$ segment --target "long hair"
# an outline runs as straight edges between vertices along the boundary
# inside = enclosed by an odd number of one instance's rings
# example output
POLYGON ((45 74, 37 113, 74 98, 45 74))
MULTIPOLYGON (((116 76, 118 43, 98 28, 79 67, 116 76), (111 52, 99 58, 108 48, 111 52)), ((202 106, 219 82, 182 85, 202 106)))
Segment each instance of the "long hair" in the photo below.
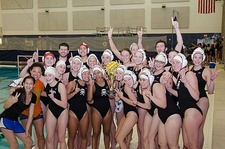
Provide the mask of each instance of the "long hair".
MULTIPOLYGON (((26 100, 26 92, 24 86, 22 89, 21 95, 20 95, 23 102, 27 101, 26 100)), ((33 82, 34 85, 35 83, 35 79, 31 76, 27 76, 23 79, 22 86, 24 84, 27 79, 31 79, 33 82)))

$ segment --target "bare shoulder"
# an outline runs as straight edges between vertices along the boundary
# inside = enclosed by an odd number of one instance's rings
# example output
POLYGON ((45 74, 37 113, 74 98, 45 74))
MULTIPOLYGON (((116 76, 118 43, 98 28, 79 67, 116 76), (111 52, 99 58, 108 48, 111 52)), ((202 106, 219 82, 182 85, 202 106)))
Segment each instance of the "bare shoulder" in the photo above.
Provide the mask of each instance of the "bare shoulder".
POLYGON ((188 68, 188 70, 191 70, 193 67, 193 65, 190 65, 188 68))

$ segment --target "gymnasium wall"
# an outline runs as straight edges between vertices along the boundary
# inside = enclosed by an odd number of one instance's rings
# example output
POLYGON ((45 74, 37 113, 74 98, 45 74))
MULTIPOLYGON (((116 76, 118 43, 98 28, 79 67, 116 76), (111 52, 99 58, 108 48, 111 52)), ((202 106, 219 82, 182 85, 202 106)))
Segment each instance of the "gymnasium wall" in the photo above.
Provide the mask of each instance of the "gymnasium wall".
POLYGON ((197 14, 197 0, 106 0, 37 0, 0 0, 0 27, 2 27, 3 33, 5 35, 33 35, 44 34, 49 35, 72 34, 96 34, 96 27, 129 27, 135 29, 140 26, 145 27, 145 34, 152 34, 171 33, 171 22, 170 18, 174 11, 179 13, 178 19, 180 24, 181 32, 184 33, 221 33, 222 7, 222 1, 216 1, 216 12, 211 14, 197 14), (167 8, 161 8, 165 4, 167 8))
MULTIPOLYGON (((205 38, 205 35, 210 38, 221 33, 222 9, 222 5, 223 1, 216 1, 216 12, 211 14, 197 14, 197 0, 37 0, 0 0, 0 28, 3 32, 0 32, 0 37, 3 36, 2 43, 0 46, 0 51, 5 52, 11 50, 20 51, 18 50, 33 51, 37 48, 41 50, 49 50, 56 51, 60 42, 68 42, 73 50, 76 51, 79 44, 86 41, 94 51, 102 51, 107 48, 109 48, 107 38, 107 32, 110 26, 114 27, 114 39, 119 49, 129 46, 132 42, 137 42, 137 32, 142 26, 144 30, 144 44, 147 51, 154 51, 154 42, 160 38, 167 41, 168 47, 170 49, 174 47, 176 43, 176 37, 171 24, 171 17, 173 14, 177 15, 181 32, 184 40, 184 44, 188 47, 192 43, 196 43, 198 38, 199 39, 205 38), (162 6, 166 6, 166 8, 162 8, 162 6)), ((12 56, 12 60, 15 60, 16 56, 12 56)), ((2 56, 0 60, 0 61, 6 57, 2 56)))

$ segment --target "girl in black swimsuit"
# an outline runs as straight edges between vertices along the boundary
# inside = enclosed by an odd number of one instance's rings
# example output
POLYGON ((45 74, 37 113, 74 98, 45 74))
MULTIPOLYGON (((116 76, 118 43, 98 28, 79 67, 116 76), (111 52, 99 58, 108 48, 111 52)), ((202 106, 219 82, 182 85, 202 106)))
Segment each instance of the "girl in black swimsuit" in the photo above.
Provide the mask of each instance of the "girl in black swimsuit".
POLYGON ((121 149, 130 148, 127 146, 131 143, 130 142, 126 142, 125 140, 131 132, 133 128, 133 126, 137 123, 138 119, 138 113, 136 107, 137 106, 133 103, 137 102, 137 99, 133 87, 136 82, 136 76, 133 71, 127 70, 126 70, 124 74, 124 78, 125 84, 121 90, 117 89, 115 89, 116 93, 119 98, 116 98, 116 101, 117 100, 121 99, 123 102, 123 107, 124 115, 121 120, 117 129, 116 136, 115 136, 117 141, 119 144, 121 149))
POLYGON ((204 124, 207 114, 209 107, 209 100, 205 90, 205 86, 207 85, 207 88, 208 94, 213 94, 214 90, 214 79, 217 77, 218 73, 219 72, 214 71, 213 73, 207 68, 203 66, 204 60, 206 59, 206 55, 204 53, 203 49, 199 48, 198 48, 196 49, 195 49, 191 57, 194 65, 190 66, 189 69, 194 72, 197 78, 198 82, 198 86, 200 94, 200 98, 197 104, 201 109, 203 113, 203 122, 200 127, 199 138, 199 148, 202 148, 203 146, 204 140, 204 136, 203 132, 204 124))
POLYGON ((51 67, 48 67, 45 71, 45 80, 47 84, 45 90, 46 94, 49 98, 49 104, 46 115, 46 128, 47 132, 46 141, 47 148, 54 148, 55 130, 57 130, 58 138, 58 142, 60 146, 60 148, 66 148, 65 134, 68 121, 68 115, 66 89, 64 85, 60 82, 57 82, 55 78, 56 74, 55 72, 55 68, 51 67))
POLYGON ((199 99, 199 94, 197 78, 195 74, 193 72, 189 71, 185 68, 188 62, 187 62, 186 58, 183 54, 179 53, 174 57, 172 66, 174 71, 179 73, 176 84, 177 87, 176 90, 172 90, 174 89, 168 87, 167 90, 174 95, 178 97, 179 105, 181 112, 182 117, 183 115, 183 124, 182 129, 183 131, 182 136, 183 134, 184 147, 189 148, 199 148, 199 141, 198 139, 200 126, 203 120, 203 115, 202 110, 198 107, 197 102, 199 99))
POLYGON ((78 78, 78 73, 80 69, 83 64, 82 60, 80 56, 77 55, 72 58, 70 71, 63 74, 63 84, 66 86, 70 81, 77 80, 78 78))
POLYGON ((109 149, 110 143, 110 138, 109 136, 110 132, 110 128, 112 121, 112 113, 111 111, 109 98, 106 92, 110 89, 109 88, 108 84, 104 78, 104 74, 105 72, 99 65, 95 65, 93 69, 93 76, 95 80, 91 80, 88 82, 90 82, 88 86, 88 92, 87 99, 90 104, 92 104, 92 120, 93 133, 92 140, 92 149, 98 149, 99 143, 99 139, 101 132, 101 126, 103 126, 103 130, 105 147, 107 149, 109 149))
POLYGON ((69 111, 68 130, 69 136, 68 141, 68 145, 69 149, 73 149, 74 147, 74 141, 78 132, 78 126, 79 128, 81 140, 81 148, 87 148, 87 132, 89 124, 89 116, 87 110, 86 101, 87 103, 87 83, 89 82, 90 78, 90 73, 87 67, 86 66, 82 66, 78 74, 79 79, 74 81, 69 82, 66 88, 67 90, 67 95, 69 106, 69 111))

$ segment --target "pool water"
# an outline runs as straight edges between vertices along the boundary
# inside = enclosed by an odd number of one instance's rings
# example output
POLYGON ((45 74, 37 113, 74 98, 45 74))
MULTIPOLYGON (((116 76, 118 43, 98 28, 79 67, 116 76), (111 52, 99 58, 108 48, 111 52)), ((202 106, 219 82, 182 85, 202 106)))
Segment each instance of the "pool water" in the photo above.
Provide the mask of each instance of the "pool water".
POLYGON ((1 113, 3 109, 2 108, 3 104, 8 97, 9 96, 8 91, 10 89, 8 85, 14 80, 18 78, 18 69, 16 68, 8 68, 0 67, 0 111, 1 113))

